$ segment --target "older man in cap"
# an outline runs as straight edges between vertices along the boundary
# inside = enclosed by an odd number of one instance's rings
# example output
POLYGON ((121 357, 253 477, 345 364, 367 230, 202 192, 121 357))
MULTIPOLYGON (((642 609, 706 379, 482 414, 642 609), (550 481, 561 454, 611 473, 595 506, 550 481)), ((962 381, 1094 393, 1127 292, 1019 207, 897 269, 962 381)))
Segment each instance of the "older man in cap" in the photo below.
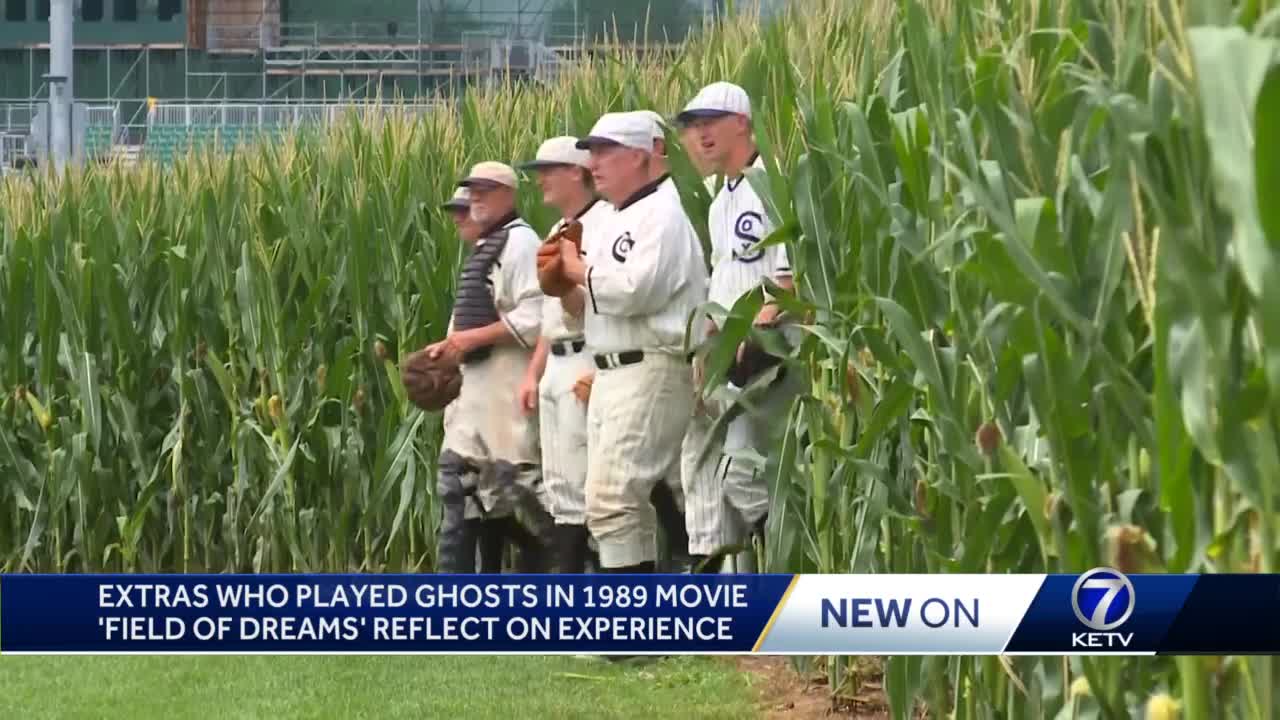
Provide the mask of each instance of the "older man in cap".
POLYGON ((458 187, 451 198, 442 204, 441 208, 448 213, 459 233, 460 238, 469 244, 476 239, 476 234, 479 230, 471 219, 470 212, 471 205, 469 188, 464 187, 458 187))
MULTIPOLYGON (((701 90, 676 118, 697 143, 706 162, 726 179, 709 210, 709 227, 712 244, 712 269, 709 287, 709 300, 728 310, 746 293, 759 292, 767 279, 787 290, 794 288, 785 245, 757 247, 774 229, 762 201, 744 176, 748 167, 764 168, 752 134, 750 98, 742 88, 729 82, 715 82, 701 90)), ((714 475, 722 485, 729 512, 724 513, 723 540, 730 543, 742 542, 752 530, 761 535, 769 507, 768 485, 759 467, 743 456, 751 452, 766 456, 772 443, 773 430, 795 396, 794 378, 788 380, 783 367, 755 408, 737 409, 727 428, 719 470, 714 475)), ((730 374, 730 397, 738 393, 778 361, 758 348, 743 344, 730 374)), ((765 302, 754 323, 768 329, 779 325, 779 310, 765 292, 765 302)), ((713 403, 713 412, 728 411, 724 404, 713 403)), ((707 331, 714 333, 717 329, 713 321, 707 331)))
MULTIPOLYGON (((470 472, 465 460, 446 450, 438 460, 439 471, 438 484, 443 502, 443 515, 439 529, 440 547, 446 549, 441 555, 441 569, 447 572, 474 572, 481 521, 479 517, 466 518, 464 480, 470 472)), ((440 206, 449 216, 463 241, 470 246, 476 241, 478 229, 470 216, 470 190, 459 186, 451 197, 440 206)), ((458 404, 452 401, 443 411, 443 425, 447 435, 450 431, 458 404)))
POLYGON ((503 163, 481 162, 459 184, 469 191, 471 221, 479 228, 473 249, 465 260, 458 279, 452 321, 447 338, 427 348, 432 357, 447 356, 460 362, 463 380, 460 394, 450 407, 440 463, 439 489, 446 516, 439 544, 440 566, 444 572, 466 572, 475 567, 473 551, 466 545, 467 533, 452 531, 461 512, 478 527, 482 572, 500 572, 504 541, 513 539, 519 548, 517 568, 525 573, 546 570, 552 543, 553 525, 538 497, 541 487, 536 429, 513 401, 539 334, 542 296, 536 277, 535 256, 540 243, 537 234, 516 214, 515 203, 516 177, 513 169, 503 163))
MULTIPOLYGON (((586 385, 595 369, 586 350, 582 317, 568 312, 559 298, 547 297, 542 302, 541 334, 519 393, 520 406, 528 413, 538 412, 542 455, 542 466, 549 511, 555 520, 556 550, 559 573, 584 573, 589 549, 589 536, 586 523, 587 425, 586 385)), ((522 167, 535 173, 545 204, 556 209, 561 217, 552 228, 549 237, 555 237, 572 222, 581 223, 583 251, 599 242, 599 234, 613 209, 595 196, 587 166, 589 153, 576 147, 576 137, 564 136, 549 139, 540 146, 534 159, 522 167)))
MULTIPOLYGON (((708 467, 699 473, 698 452, 711 427, 706 414, 699 402, 694 409, 682 448, 682 457, 663 483, 657 484, 651 497, 661 527, 667 537, 673 569, 684 568, 697 571, 702 567, 705 556, 711 552, 712 543, 706 539, 714 533, 718 538, 719 509, 723 502, 719 483, 708 475, 715 469, 708 467), (688 442, 692 436, 697 442, 688 442)), ((659 113, 649 110, 641 110, 630 113, 650 121, 654 144, 653 161, 650 167, 650 177, 655 180, 663 179, 658 190, 674 194, 676 203, 680 204, 679 193, 673 179, 669 177, 670 161, 666 137, 667 122, 659 113)), ((698 262, 705 262, 703 252, 698 252, 698 262)))
POLYGON ((706 279, 698 239, 667 176, 654 177, 654 127, 651 119, 636 113, 613 113, 602 116, 578 146, 590 152, 589 166, 598 192, 615 206, 601 239, 584 261, 566 242, 561 245, 565 274, 586 288, 584 328, 597 372, 588 413, 587 524, 599 547, 601 566, 609 572, 653 572, 657 552, 655 515, 650 495, 678 464, 681 444, 693 405, 692 377, 685 342, 686 323, 705 293, 706 279))

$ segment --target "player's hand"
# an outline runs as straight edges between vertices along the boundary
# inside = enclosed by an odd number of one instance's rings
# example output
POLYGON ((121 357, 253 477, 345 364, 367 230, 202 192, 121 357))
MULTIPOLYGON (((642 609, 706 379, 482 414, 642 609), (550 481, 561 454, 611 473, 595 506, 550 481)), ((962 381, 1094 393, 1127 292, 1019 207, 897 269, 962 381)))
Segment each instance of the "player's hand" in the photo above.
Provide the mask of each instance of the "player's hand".
POLYGON ((578 401, 584 405, 588 404, 594 380, 594 372, 589 372, 578 379, 573 387, 573 392, 578 401))
POLYGON ((772 325, 777 319, 780 313, 780 309, 776 303, 767 303, 762 306, 755 319, 754 324, 757 326, 765 326, 772 325))
POLYGON ((559 242, 563 272, 565 276, 577 284, 582 284, 585 280, 586 267, 581 257, 578 247, 566 239, 561 238, 559 242))
POLYGON ((526 415, 531 414, 536 411, 539 393, 538 388, 538 380, 531 376, 526 376, 518 389, 518 405, 520 410, 526 415))
POLYGON ((428 356, 435 360, 443 358, 451 362, 458 363, 466 353, 473 349, 470 337, 466 331, 452 333, 444 339, 427 347, 428 356))
POLYGON ((704 415, 708 415, 708 412, 703 395, 703 391, 705 380, 705 367, 704 358, 699 356, 695 356, 692 361, 692 367, 694 398, 694 410, 695 416, 704 415))

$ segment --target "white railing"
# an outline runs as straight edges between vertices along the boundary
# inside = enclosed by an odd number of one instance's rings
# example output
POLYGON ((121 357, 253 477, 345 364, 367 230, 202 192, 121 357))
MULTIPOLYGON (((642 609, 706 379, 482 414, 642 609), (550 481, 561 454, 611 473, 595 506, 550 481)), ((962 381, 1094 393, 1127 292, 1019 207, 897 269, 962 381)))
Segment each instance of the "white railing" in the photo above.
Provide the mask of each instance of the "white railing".
POLYGON ((0 169, 7 169, 16 163, 18 159, 30 157, 27 135, 9 134, 0 134, 0 169))
POLYGON ((443 102, 393 103, 374 103, 261 104, 245 103, 158 104, 149 110, 147 121, 148 125, 179 125, 294 126, 310 122, 329 123, 336 121, 350 111, 361 113, 419 115, 444 107, 443 102))
POLYGON ((114 128, 119 122, 119 104, 115 105, 86 106, 86 123, 89 125, 99 126, 108 125, 114 128))
POLYGON ((29 132, 33 120, 39 107, 44 106, 44 102, 28 102, 26 103, 10 103, 0 104, 0 130, 29 132))

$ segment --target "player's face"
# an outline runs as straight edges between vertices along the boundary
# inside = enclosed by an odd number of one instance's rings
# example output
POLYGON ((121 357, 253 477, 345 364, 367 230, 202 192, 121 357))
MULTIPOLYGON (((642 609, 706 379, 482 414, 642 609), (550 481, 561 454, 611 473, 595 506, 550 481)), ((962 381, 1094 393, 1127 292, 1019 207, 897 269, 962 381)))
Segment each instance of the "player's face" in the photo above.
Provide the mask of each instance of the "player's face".
POLYGON ((722 170, 726 158, 743 136, 744 118, 734 115, 726 115, 717 117, 694 119, 690 125, 697 139, 697 143, 707 162, 718 170, 722 170))
POLYGON ((701 177, 705 177, 713 173, 714 168, 703 150, 697 130, 691 126, 685 126, 680 133, 681 143, 691 162, 701 177))
POLYGON ((475 222, 468 216, 458 227, 459 236, 464 241, 468 243, 472 243, 477 240, 484 227, 475 222))
POLYGON ((514 195, 512 189, 501 185, 493 186, 477 185, 471 185, 471 218, 482 226, 492 223, 511 211, 514 206, 514 195))
POLYGON ((616 204, 626 199, 627 195, 643 186, 648 180, 648 154, 636 149, 615 145, 595 145, 590 150, 590 158, 588 164, 596 189, 603 197, 616 204))
POLYGON ((463 224, 469 221, 470 216, 470 212, 469 208, 458 208, 450 211, 450 216, 456 227, 461 228, 463 224))
POLYGON ((544 204, 556 207, 563 205, 567 200, 578 196, 574 192, 582 186, 581 169, 571 165, 559 165, 537 169, 536 174, 537 182, 542 193, 544 204))

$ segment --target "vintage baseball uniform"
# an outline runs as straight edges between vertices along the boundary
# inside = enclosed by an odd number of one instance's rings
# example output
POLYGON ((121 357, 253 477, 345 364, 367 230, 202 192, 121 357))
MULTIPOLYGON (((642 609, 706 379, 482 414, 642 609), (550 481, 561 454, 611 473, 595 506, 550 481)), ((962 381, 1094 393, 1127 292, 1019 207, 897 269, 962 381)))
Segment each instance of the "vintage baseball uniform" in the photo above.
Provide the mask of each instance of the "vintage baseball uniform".
MULTIPOLYGON (((776 279, 791 276, 785 245, 755 248, 773 230, 763 203, 744 175, 726 179, 713 201, 709 214, 709 227, 712 243, 712 269, 709 300, 728 310, 744 294, 760 287, 765 278, 776 279)), ((795 377, 788 378, 784 378, 768 388, 753 410, 739 412, 727 427, 723 457, 719 463, 717 476, 723 484, 726 503, 737 512, 725 514, 726 524, 735 514, 747 529, 767 514, 769 501, 767 483, 753 462, 734 456, 751 448, 764 455, 770 441, 771 424, 786 413, 795 391, 795 377)), ((715 82, 703 88, 677 117, 680 122, 687 123, 699 118, 714 118, 734 115, 751 118, 751 102, 744 89, 730 82, 715 82)), ((713 414, 726 411, 734 400, 730 391, 729 397, 710 403, 713 414)), ((724 529, 725 541, 735 542, 741 539, 740 529, 724 529)), ((750 167, 764 168, 757 153, 748 163, 750 167)), ((728 390, 738 390, 730 383, 728 390)))
MULTIPOLYGON (((710 285, 710 300, 728 310, 745 293, 758 289, 766 278, 773 279, 791 276, 785 244, 753 249, 773 229, 761 200, 745 176, 727 179, 710 207, 709 228, 712 240, 712 271, 710 285)), ((763 517, 768 511, 769 499, 767 481, 752 462, 733 455, 750 449, 765 455, 772 425, 787 412, 794 389, 790 382, 779 382, 760 398, 761 405, 753 412, 741 412, 728 424, 724 444, 725 459, 721 467, 721 476, 726 500, 748 526, 763 517)), ((763 168, 763 164, 757 154, 752 160, 751 167, 763 168)), ((740 539, 740 532, 730 532, 732 539, 740 539)))
MULTIPOLYGON (((442 506, 442 514, 438 544, 438 570, 449 573, 473 573, 476 569, 476 555, 480 529, 478 521, 468 521, 465 515, 469 492, 474 492, 476 472, 462 458, 447 451, 442 451, 437 464, 437 495, 442 506)), ((469 188, 459 186, 452 197, 440 206, 449 211, 469 210, 470 204, 469 188)), ((443 412, 443 425, 446 435, 454 422, 457 405, 456 401, 447 404, 443 412)), ((446 335, 453 332, 453 321, 451 316, 446 335)))
MULTIPOLYGON (((687 534, 689 538, 689 552, 696 556, 710 556, 734 540, 735 534, 726 532, 724 488, 725 460, 721 451, 722 443, 704 452, 712 437, 711 431, 721 409, 719 401, 705 400, 693 413, 682 446, 679 473, 683 494, 687 534)), ((713 196, 717 191, 718 176, 712 175, 703 179, 704 185, 713 196)))
POLYGON ((693 406, 692 376, 685 341, 687 321, 706 296, 706 275, 699 241, 682 207, 673 182, 665 176, 645 186, 619 205, 588 254, 585 331, 597 372, 588 413, 587 523, 597 542, 603 568, 627 567, 656 560, 656 523, 650 496, 654 487, 678 467, 681 445, 693 406))
MULTIPOLYGON (((465 469, 459 477, 441 477, 441 492, 449 513, 452 496, 460 492, 470 500, 464 504, 466 517, 498 518, 511 515, 518 510, 540 522, 538 502, 541 487, 536 427, 516 406, 515 399, 541 325, 542 294, 536 278, 536 252, 540 241, 536 233, 513 213, 484 233, 464 263, 459 278, 451 328, 458 331, 483 327, 501 320, 516 342, 475 349, 462 359, 462 389, 448 411, 440 465, 465 469)), ((456 560, 450 554, 456 552, 442 532, 440 553, 442 567, 456 560)))
MULTIPOLYGON (((543 478, 549 510, 558 524, 584 525, 586 521, 587 428, 587 408, 573 393, 575 382, 595 370, 590 354, 586 351, 582 318, 576 318, 564 310, 558 298, 544 298, 542 305, 541 333, 550 346, 545 370, 539 384, 539 412, 543 478)), ((583 224, 582 244, 584 256, 595 243, 614 209, 604 200, 594 200, 574 218, 583 224)), ((551 230, 552 236, 566 223, 562 218, 551 230)))

